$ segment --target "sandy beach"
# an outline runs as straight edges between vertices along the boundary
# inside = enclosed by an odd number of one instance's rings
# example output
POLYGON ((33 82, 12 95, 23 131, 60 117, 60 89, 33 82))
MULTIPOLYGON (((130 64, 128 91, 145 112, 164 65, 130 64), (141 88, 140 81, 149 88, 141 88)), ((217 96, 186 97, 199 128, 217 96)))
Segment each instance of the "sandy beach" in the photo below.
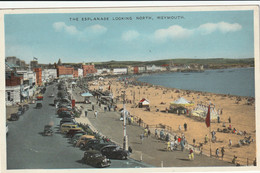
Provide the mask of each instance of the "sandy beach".
MULTIPOLYGON (((211 143, 212 154, 215 158, 215 152, 217 148, 221 151, 221 147, 225 148, 224 160, 231 162, 234 156, 237 156, 237 161, 243 165, 247 165, 247 161, 251 165, 256 157, 256 146, 255 105, 254 101, 251 105, 247 105, 247 97, 240 97, 241 101, 237 102, 237 96, 233 96, 209 93, 181 90, 172 89, 159 86, 140 84, 142 85, 134 85, 130 83, 122 81, 118 81, 116 77, 102 80, 93 82, 94 81, 89 82, 90 90, 98 89, 102 88, 104 91, 108 90, 110 84, 110 90, 113 94, 114 99, 118 98, 117 105, 118 109, 123 108, 122 102, 121 91, 125 91, 127 103, 126 106, 127 111, 134 116, 142 119, 144 123, 148 124, 150 126, 161 124, 171 127, 173 133, 180 136, 184 134, 189 144, 193 145, 193 139, 197 140, 194 147, 198 149, 199 143, 204 143, 206 133, 210 137, 209 128, 206 127, 205 121, 200 121, 198 120, 183 114, 179 115, 172 113, 160 112, 170 107, 170 102, 174 101, 181 97, 193 102, 195 106, 188 108, 190 109, 194 108, 198 104, 209 105, 210 102, 214 105, 216 110, 222 110, 220 117, 221 124, 215 120, 211 122, 211 130, 216 132, 217 141, 215 143, 211 143), (247 135, 241 135, 230 133, 217 132, 217 128, 222 129, 223 121, 227 127, 231 124, 232 128, 236 128, 237 131, 246 131, 247 135), (139 108, 135 105, 143 98, 150 100, 150 111, 146 111, 145 108, 139 108), (240 147, 236 147, 239 141, 245 137, 251 136, 253 140, 250 145, 244 145, 240 147), (184 131, 183 123, 187 123, 187 131, 184 131), (229 146, 229 139, 232 140, 232 147, 229 146), (231 122, 229 125, 228 118, 231 117, 231 122), (179 125, 181 125, 181 130, 179 130, 179 125)), ((203 145, 203 149, 202 150, 204 154, 209 155, 210 144, 208 143, 203 145)), ((151 129, 153 134, 153 129, 151 129)))

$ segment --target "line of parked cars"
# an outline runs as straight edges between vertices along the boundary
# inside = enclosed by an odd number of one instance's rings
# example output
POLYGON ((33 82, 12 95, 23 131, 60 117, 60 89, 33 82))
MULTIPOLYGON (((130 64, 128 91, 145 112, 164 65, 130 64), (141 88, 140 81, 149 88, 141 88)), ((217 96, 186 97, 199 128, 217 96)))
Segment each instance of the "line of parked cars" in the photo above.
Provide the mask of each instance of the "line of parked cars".
MULTIPOLYGON (((66 136, 71 144, 75 147, 79 147, 80 149, 85 151, 82 160, 82 162, 95 167, 107 167, 111 165, 111 159, 127 159, 129 154, 126 150, 123 149, 119 146, 103 137, 103 138, 98 134, 94 133, 89 129, 87 130, 82 126, 75 121, 74 115, 77 110, 70 107, 71 103, 63 98, 61 98, 57 101, 55 101, 55 104, 58 109, 57 110, 58 117, 61 118, 60 123, 60 132, 66 136)), ((60 89, 63 87, 59 85, 60 89)))
POLYGON ((29 105, 27 104, 23 105, 20 105, 18 109, 17 113, 12 113, 9 119, 11 121, 17 121, 21 115, 22 115, 29 109, 29 105))

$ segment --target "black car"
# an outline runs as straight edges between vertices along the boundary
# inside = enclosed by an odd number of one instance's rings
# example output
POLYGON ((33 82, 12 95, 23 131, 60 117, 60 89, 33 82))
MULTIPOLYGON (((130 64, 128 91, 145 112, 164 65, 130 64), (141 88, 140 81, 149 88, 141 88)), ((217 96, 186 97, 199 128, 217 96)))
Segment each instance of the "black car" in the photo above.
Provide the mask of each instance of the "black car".
POLYGON ((45 124, 44 129, 43 135, 46 136, 52 136, 53 134, 52 126, 50 125, 46 125, 45 124))
POLYGON ((98 150, 98 151, 103 147, 107 145, 110 145, 114 143, 103 142, 102 140, 94 139, 92 139, 88 141, 82 149, 87 150, 98 150))
POLYGON ((75 123, 76 125, 76 122, 74 118, 66 117, 65 117, 61 120, 60 121, 60 126, 64 123, 69 123, 67 122, 71 123, 75 123))
POLYGON ((11 121, 17 121, 19 119, 19 115, 18 115, 15 113, 11 114, 11 115, 9 119, 11 121))
POLYGON ((36 103, 36 109, 38 109, 42 108, 42 103, 36 103))
POLYGON ((104 156, 98 151, 87 151, 84 153, 84 157, 82 158, 82 162, 95 167, 99 167, 101 168, 110 166, 111 162, 110 159, 108 159, 104 156))
POLYGON ((72 112, 67 111, 63 111, 59 113, 59 117, 62 118, 66 118, 64 117, 68 118, 72 118, 74 116, 70 113, 72 112))
POLYGON ((127 159, 128 153, 127 151, 121 148, 117 145, 107 145, 103 147, 100 150, 100 152, 108 158, 113 159, 119 159, 123 160, 127 159))

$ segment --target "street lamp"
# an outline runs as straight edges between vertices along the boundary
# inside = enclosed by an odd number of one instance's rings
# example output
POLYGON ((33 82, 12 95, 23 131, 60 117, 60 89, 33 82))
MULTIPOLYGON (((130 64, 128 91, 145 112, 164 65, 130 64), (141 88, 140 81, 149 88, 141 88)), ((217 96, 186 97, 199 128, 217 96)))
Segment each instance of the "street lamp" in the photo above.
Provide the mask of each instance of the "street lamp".
POLYGON ((125 103, 125 91, 122 91, 123 95, 122 94, 123 98, 123 136, 124 134, 123 141, 123 148, 124 150, 128 150, 128 144, 127 146, 128 142, 126 131, 126 118, 125 103))

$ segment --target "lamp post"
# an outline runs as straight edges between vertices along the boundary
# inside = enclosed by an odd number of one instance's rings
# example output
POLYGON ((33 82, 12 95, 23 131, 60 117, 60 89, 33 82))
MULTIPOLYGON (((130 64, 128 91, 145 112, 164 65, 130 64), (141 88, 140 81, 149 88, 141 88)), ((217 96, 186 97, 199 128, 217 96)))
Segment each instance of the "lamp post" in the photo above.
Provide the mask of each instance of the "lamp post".
POLYGON ((124 134, 123 141, 123 148, 124 150, 128 150, 128 146, 127 145, 128 141, 126 133, 126 116, 125 111, 126 113, 125 108, 125 91, 122 91, 123 95, 122 94, 123 98, 123 136, 124 134))

